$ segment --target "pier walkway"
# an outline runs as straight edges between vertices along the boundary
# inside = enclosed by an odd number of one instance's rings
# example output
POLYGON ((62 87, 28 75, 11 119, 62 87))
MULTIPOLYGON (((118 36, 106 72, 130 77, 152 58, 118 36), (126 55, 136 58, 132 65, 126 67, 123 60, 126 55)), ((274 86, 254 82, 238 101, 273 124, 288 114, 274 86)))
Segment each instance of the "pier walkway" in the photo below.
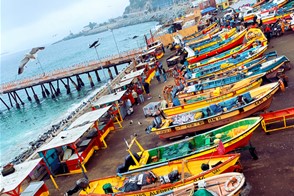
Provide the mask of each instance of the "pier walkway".
MULTIPOLYGON (((113 74, 110 68, 114 68, 115 75, 118 75, 117 65, 133 62, 134 58, 143 52, 143 49, 134 49, 117 55, 91 62, 87 63, 83 63, 73 66, 38 75, 33 77, 23 79, 3 84, 0 87, 0 94, 3 95, 7 94, 8 96, 11 107, 13 107, 13 101, 18 109, 19 107, 19 102, 24 105, 24 102, 20 98, 16 92, 24 89, 30 102, 32 100, 27 89, 31 88, 34 98, 38 103, 39 99, 33 88, 33 87, 37 86, 41 86, 42 92, 43 97, 49 96, 51 91, 52 98, 54 98, 60 94, 59 81, 64 84, 68 95, 70 92, 70 83, 79 91, 84 84, 80 76, 82 74, 88 74, 88 78, 91 86, 95 86, 94 85, 90 72, 94 72, 96 76, 98 82, 102 82, 97 70, 107 69, 110 78, 113 79, 113 74), (76 82, 71 78, 72 77, 76 77, 76 82), (52 83, 56 81, 55 88, 52 83), (50 91, 47 89, 49 85, 50 91), (45 84, 47 84, 47 88, 46 88, 45 84)), ((9 109, 11 108, 7 105, 0 96, 0 101, 9 109)))

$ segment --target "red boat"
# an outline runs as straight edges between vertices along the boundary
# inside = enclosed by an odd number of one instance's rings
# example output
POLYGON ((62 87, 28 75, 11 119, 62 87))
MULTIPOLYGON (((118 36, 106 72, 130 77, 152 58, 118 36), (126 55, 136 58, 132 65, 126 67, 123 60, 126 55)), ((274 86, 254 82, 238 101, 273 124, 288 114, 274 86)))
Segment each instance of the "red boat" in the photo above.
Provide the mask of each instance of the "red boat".
POLYGON ((191 64, 195 63, 201 60, 215 55, 228 50, 242 44, 246 33, 247 33, 247 30, 245 30, 227 39, 222 42, 207 48, 203 49, 202 51, 198 51, 198 53, 194 51, 190 48, 189 47, 185 47, 185 49, 188 53, 188 56, 187 61, 191 64))

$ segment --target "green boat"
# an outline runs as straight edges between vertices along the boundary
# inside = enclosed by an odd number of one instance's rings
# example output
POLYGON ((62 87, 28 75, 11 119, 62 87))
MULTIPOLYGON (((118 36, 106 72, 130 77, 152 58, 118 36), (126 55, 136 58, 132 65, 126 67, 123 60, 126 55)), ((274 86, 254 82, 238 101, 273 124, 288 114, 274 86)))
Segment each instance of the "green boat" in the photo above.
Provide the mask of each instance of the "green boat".
POLYGON ((137 140, 135 136, 130 143, 130 144, 125 140, 127 146, 127 150, 129 154, 126 158, 124 164, 120 165, 117 169, 117 173, 125 173, 129 171, 141 171, 159 166, 159 165, 169 161, 186 158, 190 159, 198 157, 208 157, 210 156, 229 152, 242 147, 247 146, 254 130, 258 127, 262 119, 261 117, 252 117, 236 121, 227 125, 221 127, 202 134, 201 134, 172 143, 154 148, 145 150, 137 140), (220 140, 224 147, 223 152, 221 153, 216 149, 220 140), (132 152, 131 148, 132 148, 135 143, 140 150, 140 151, 136 153, 132 152))

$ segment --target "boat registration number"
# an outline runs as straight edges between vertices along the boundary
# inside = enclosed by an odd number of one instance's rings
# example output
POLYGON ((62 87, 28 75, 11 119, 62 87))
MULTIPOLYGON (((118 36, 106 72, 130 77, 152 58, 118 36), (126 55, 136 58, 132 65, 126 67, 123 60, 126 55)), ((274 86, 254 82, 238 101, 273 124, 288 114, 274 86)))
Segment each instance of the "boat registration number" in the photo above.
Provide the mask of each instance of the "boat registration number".
POLYGON ((191 128, 204 124, 204 121, 200 121, 196 122, 184 125, 176 127, 175 126, 175 130, 181 130, 191 128))

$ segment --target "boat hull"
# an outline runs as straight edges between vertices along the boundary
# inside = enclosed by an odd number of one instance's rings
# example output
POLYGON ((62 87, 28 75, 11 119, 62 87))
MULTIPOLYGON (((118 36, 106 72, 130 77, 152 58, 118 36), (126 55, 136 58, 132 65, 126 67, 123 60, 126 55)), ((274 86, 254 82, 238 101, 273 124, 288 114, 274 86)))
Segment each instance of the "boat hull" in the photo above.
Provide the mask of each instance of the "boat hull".
POLYGON ((242 44, 243 42, 244 36, 245 38, 245 33, 243 33, 234 40, 231 42, 227 43, 222 46, 217 48, 217 49, 210 51, 206 53, 201 54, 193 57, 188 58, 187 60, 189 64, 192 64, 204 59, 215 55, 228 50, 233 48, 237 46, 242 44))
MULTIPOLYGON (((90 186, 84 190, 81 191, 79 195, 81 196, 90 195, 94 196, 95 195, 108 195, 110 196, 114 194, 116 195, 137 196, 151 196, 168 191, 181 186, 200 180, 219 174, 227 172, 231 172, 240 167, 241 166, 236 166, 240 156, 240 154, 236 154, 234 155, 222 155, 224 161, 221 164, 206 171, 199 172, 199 173, 183 179, 172 183, 162 184, 150 184, 154 186, 148 187, 142 187, 141 190, 129 192, 117 192, 113 193, 105 194, 102 188, 102 183, 107 183, 105 182, 111 183, 112 186, 121 185, 123 180, 119 177, 109 177, 103 178, 96 180, 90 182, 90 186)), ((196 169, 195 166, 199 166, 200 167, 202 163, 207 163, 208 159, 207 158, 201 159, 196 159, 183 160, 167 163, 169 164, 160 168, 155 168, 151 170, 155 175, 159 176, 159 174, 168 173, 167 171, 172 171, 176 168, 181 173, 189 172, 189 173, 193 172, 196 173, 192 168, 196 169), (197 161, 198 160, 198 164, 193 166, 193 161, 197 161), (162 170, 159 172, 155 171, 162 170)), ((217 160, 215 157, 211 157, 210 161, 211 163, 213 159, 217 160)), ((123 175, 122 179, 130 176, 123 175)), ((217 159, 220 161, 221 159, 217 159)))
POLYGON ((272 100, 274 94, 278 91, 279 87, 279 83, 277 83, 273 89, 265 95, 244 106, 241 108, 234 109, 230 111, 211 117, 190 122, 185 124, 179 125, 172 127, 157 129, 152 132, 158 135, 162 139, 167 139, 182 136, 188 134, 206 130, 210 129, 230 123, 241 119, 249 116, 257 112, 266 110, 270 107, 272 100))
POLYGON ((260 86, 262 82, 262 79, 260 79, 251 84, 249 84, 239 89, 221 96, 210 98, 212 99, 207 99, 203 100, 193 103, 164 109, 163 111, 166 116, 176 115, 177 114, 190 111, 193 110, 203 107, 210 106, 208 105, 222 101, 223 101, 237 95, 241 94, 250 90, 256 88, 260 86))

